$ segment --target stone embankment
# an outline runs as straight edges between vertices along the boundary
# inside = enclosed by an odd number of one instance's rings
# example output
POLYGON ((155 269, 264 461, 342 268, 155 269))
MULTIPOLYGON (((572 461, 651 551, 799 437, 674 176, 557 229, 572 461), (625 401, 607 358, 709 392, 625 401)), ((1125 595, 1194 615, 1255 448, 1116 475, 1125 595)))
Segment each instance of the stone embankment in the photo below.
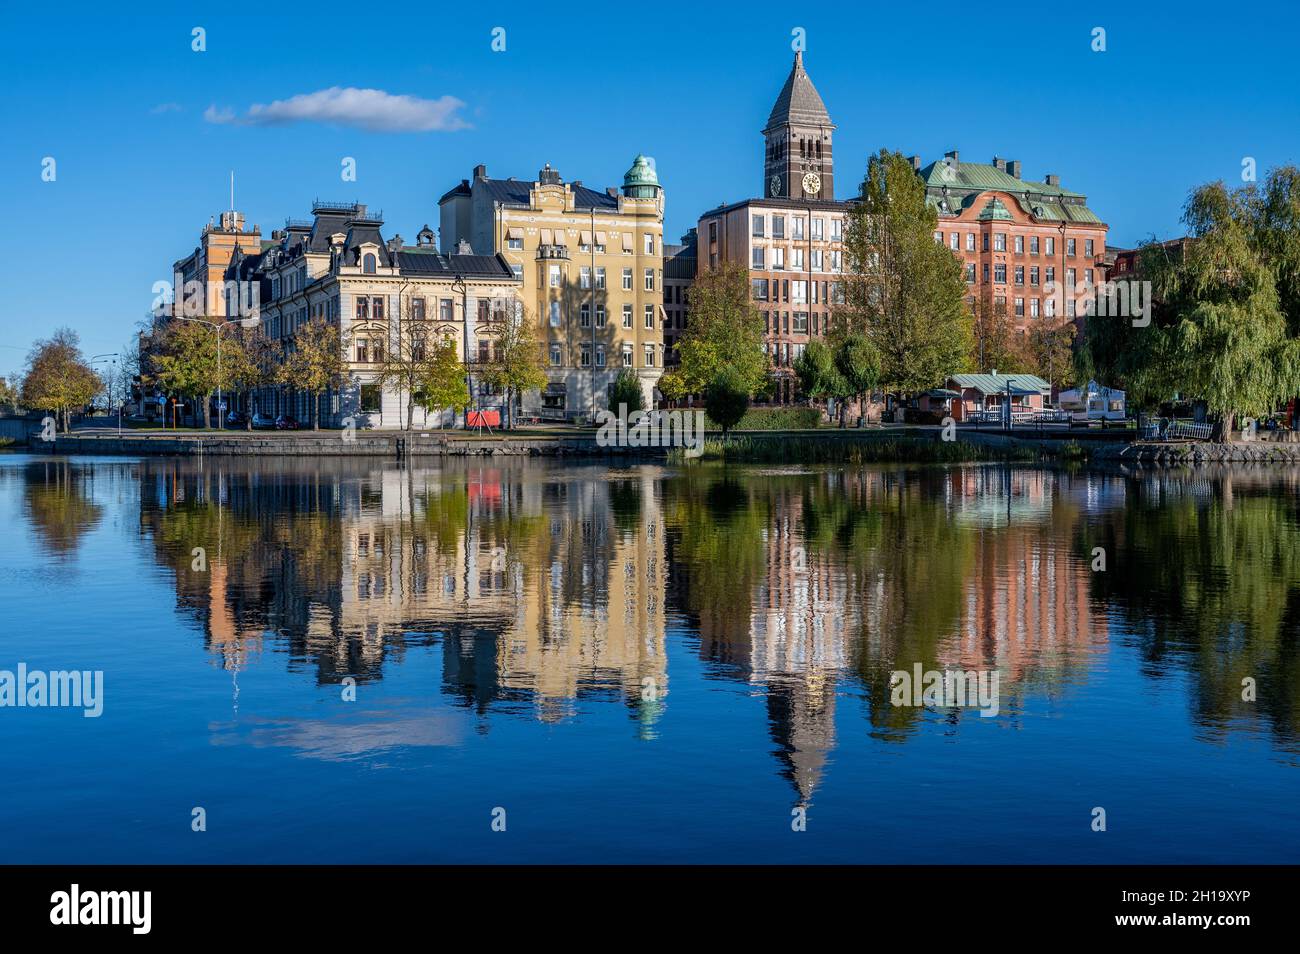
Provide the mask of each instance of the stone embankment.
POLYGON ((1102 445, 1092 449, 1090 457, 1095 461, 1113 461, 1133 464, 1157 466, 1209 464, 1214 463, 1271 463, 1300 464, 1300 444, 1268 441, 1234 441, 1223 443, 1195 442, 1139 442, 1121 445, 1102 445))

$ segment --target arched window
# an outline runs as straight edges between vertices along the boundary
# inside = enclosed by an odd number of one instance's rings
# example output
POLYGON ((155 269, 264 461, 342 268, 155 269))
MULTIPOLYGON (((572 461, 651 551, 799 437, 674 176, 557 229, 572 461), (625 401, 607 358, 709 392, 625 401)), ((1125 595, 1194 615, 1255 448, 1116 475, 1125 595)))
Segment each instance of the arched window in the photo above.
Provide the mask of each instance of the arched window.
POLYGON ((376 271, 376 256, 372 253, 366 253, 363 258, 363 272, 366 274, 374 274, 376 271))

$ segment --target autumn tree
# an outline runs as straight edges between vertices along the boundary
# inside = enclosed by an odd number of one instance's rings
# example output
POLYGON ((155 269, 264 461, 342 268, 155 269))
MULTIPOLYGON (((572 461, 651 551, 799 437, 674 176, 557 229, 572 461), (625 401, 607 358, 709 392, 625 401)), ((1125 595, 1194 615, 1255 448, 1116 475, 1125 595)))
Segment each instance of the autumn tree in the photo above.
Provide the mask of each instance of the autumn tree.
POLYGON ((322 318, 313 318, 298 328, 288 343, 276 377, 278 383, 306 392, 312 399, 312 430, 319 430, 320 408, 320 397, 327 391, 341 386, 344 372, 343 344, 338 327, 322 318))
POLYGON ((705 392, 724 367, 737 372, 733 379, 750 397, 768 389, 769 361, 763 347, 764 333, 762 317, 753 302, 748 270, 739 264, 726 262, 697 276, 688 293, 690 322, 677 342, 678 366, 661 377, 658 388, 667 397, 674 399, 705 392))
POLYGON ((456 344, 450 337, 445 337, 432 347, 422 365, 422 370, 415 382, 416 393, 427 417, 441 410, 452 410, 454 414, 462 412, 470 405, 470 395, 466 379, 466 367, 458 356, 456 344))
POLYGON ((548 379, 544 368, 540 344, 535 325, 524 308, 518 306, 494 323, 492 339, 493 348, 491 360, 474 370, 477 377, 503 393, 506 404, 505 428, 514 428, 514 406, 523 393, 545 387, 548 379))
POLYGON ((993 369, 1010 373, 1035 371, 1026 353, 1025 343, 1017 340, 1016 329, 1004 301, 996 301, 990 296, 979 296, 972 307, 972 342, 969 366, 974 372, 985 373, 993 369))
POLYGON ((69 431, 71 411, 91 402, 102 386, 102 381, 81 354, 77 332, 65 327, 59 329, 48 339, 37 341, 29 353, 21 390, 22 401, 29 407, 51 411, 62 423, 63 431, 69 431))
POLYGON ((210 426, 209 402, 206 397, 216 389, 218 382, 215 322, 204 321, 171 321, 162 331, 160 349, 154 359, 155 379, 168 393, 194 400, 202 409, 202 427, 210 426))
POLYGON ((880 385, 898 395, 911 395, 940 385, 967 360, 971 338, 971 314, 965 303, 966 288, 960 264, 947 248, 933 240, 938 214, 926 201, 925 186, 903 155, 883 150, 870 159, 858 200, 849 211, 845 236, 844 304, 832 312, 832 339, 860 332, 870 341, 880 359, 880 385))

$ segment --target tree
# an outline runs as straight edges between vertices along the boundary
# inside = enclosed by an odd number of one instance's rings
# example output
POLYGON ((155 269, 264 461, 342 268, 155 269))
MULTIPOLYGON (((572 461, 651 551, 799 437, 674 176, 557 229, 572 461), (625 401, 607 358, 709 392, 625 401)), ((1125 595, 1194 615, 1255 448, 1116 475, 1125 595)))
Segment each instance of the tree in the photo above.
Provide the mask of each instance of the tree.
POLYGON ((618 375, 610 387, 609 402, 609 409, 615 411, 622 406, 626 406, 627 412, 631 413, 643 410, 644 406, 644 397, 640 383, 635 373, 628 369, 624 369, 618 375))
POLYGON ((406 394, 406 418, 403 427, 408 431, 412 429, 414 409, 417 403, 417 391, 420 387, 422 379, 429 374, 432 351, 429 346, 429 322, 409 319, 399 322, 395 345, 376 355, 376 381, 382 388, 395 390, 399 396, 406 394))
POLYGON ((865 418, 864 404, 867 396, 879 381, 881 369, 879 355, 868 337, 860 333, 851 333, 840 341, 835 350, 835 365, 849 395, 857 399, 859 406, 859 422, 865 418))
POLYGON ((201 323, 190 321, 172 321, 163 330, 160 350, 155 359, 155 379, 167 392, 195 400, 202 408, 202 427, 210 426, 208 395, 214 391, 218 383, 217 369, 215 324, 204 319, 201 323))
MULTIPOLYGON (((1073 320, 1060 315, 1042 317, 1029 336, 1027 350, 1030 367, 1050 385, 1069 386, 1075 380, 1074 367, 1074 346, 1077 330, 1073 320)), ((1007 365, 1007 370, 1014 370, 1015 361, 1007 365)))
POLYGON ((319 430, 319 398, 325 391, 340 387, 344 371, 343 344, 338 327, 320 318, 314 318, 298 328, 288 345, 277 376, 278 382, 309 394, 312 399, 312 430, 319 430))
MULTIPOLYGON (((801 392, 813 400, 838 399, 842 402, 850 396, 849 386, 837 367, 834 352, 824 341, 813 339, 795 359, 793 369, 798 379, 801 392)), ((845 405, 841 403, 839 409, 839 419, 842 427, 845 419, 845 405)))
POLYGON ((740 386, 748 397, 763 391, 768 387, 769 360, 763 349, 763 320, 752 300, 748 271, 742 266, 729 262, 699 274, 689 291, 690 323, 676 344, 680 361, 668 382, 660 381, 660 391, 671 398, 701 393, 710 386, 724 367, 732 369, 740 386))
POLYGON ((29 354, 21 390, 23 402, 29 407, 52 411, 58 420, 61 416, 64 432, 70 429, 71 409, 87 405, 101 389, 102 382, 80 352, 78 333, 65 327, 59 329, 48 339, 37 341, 29 354))
POLYGON ((1034 371, 1034 367, 1017 338, 1011 317, 1004 302, 994 302, 991 296, 980 296, 972 307, 972 345, 969 367, 976 372, 985 373, 993 369, 1012 373, 1034 371))
POLYGON ((470 404, 470 395, 466 380, 466 367, 459 359, 455 342, 449 337, 444 337, 431 351, 416 382, 421 405, 428 416, 436 411, 447 409, 462 413, 470 404))
MULTIPOLYGON (((276 383, 278 373, 280 348, 258 328, 241 328, 232 332, 224 343, 221 358, 222 379, 221 386, 224 391, 244 397, 246 405, 250 404, 251 394, 256 389, 276 383)), ((251 431, 252 419, 251 413, 245 416, 245 429, 251 431)))
POLYGON ((9 405, 13 413, 17 414, 19 410, 21 377, 17 375, 11 374, 6 376, 0 376, 0 405, 9 405))
POLYGON ((1149 406, 1177 392, 1203 399, 1216 419, 1215 440, 1225 440, 1239 414, 1263 414, 1300 389, 1300 340, 1292 335, 1284 303, 1291 299, 1293 241, 1286 236, 1293 225, 1287 209, 1294 174, 1285 170, 1272 174, 1263 194, 1254 186, 1230 190, 1220 180, 1192 190, 1182 215, 1190 236, 1176 251, 1153 241, 1142 246, 1137 278, 1151 282, 1152 311, 1149 325, 1134 325, 1130 316, 1090 318, 1078 365, 1081 370, 1119 382, 1135 395, 1138 406, 1149 406))
POLYGON ((542 361, 541 346, 537 336, 535 326, 522 306, 516 306, 513 313, 495 322, 492 359, 476 373, 488 384, 502 391, 506 399, 507 416, 505 426, 511 429, 514 425, 514 407, 517 400, 524 392, 545 387, 548 380, 542 361))
POLYGON ((880 357, 880 384, 893 393, 909 395, 937 386, 962 365, 970 349, 972 318, 965 302, 966 288, 960 264, 947 248, 933 239, 938 213, 926 203, 925 185, 902 155, 883 150, 870 159, 858 202, 849 211, 845 240, 847 276, 844 285, 844 305, 832 312, 832 339, 857 332, 865 335, 880 357))
POLYGON ((730 429, 740 421, 748 409, 750 400, 749 383, 738 369, 728 367, 722 367, 707 388, 705 394, 706 411, 710 419, 722 428, 724 437, 728 437, 730 429))

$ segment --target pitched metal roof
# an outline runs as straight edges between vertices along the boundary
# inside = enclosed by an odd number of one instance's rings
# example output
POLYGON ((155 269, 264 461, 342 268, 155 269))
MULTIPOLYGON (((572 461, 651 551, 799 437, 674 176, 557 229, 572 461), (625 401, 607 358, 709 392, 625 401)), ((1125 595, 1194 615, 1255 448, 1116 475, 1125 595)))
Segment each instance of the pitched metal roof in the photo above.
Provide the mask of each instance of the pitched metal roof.
POLYGON ((787 123, 834 127, 824 103, 803 66, 802 52, 796 52, 793 67, 773 107, 763 133, 787 123))
MULTIPOLYGON (((529 207, 529 196, 533 182, 516 179, 497 179, 481 178, 474 181, 474 187, 486 189, 491 200, 510 206, 525 208, 529 207)), ((578 185, 571 185, 576 209, 616 209, 618 204, 617 197, 578 185)), ((458 191, 453 189, 442 198, 446 199, 458 191)))
POLYGON ((1054 185, 1017 178, 991 164, 970 163, 946 160, 932 162, 918 173, 927 185, 927 202, 940 211, 954 214, 975 204, 981 192, 998 191, 1010 194, 1024 213, 1041 220, 1082 224, 1103 224, 1101 219, 1086 205, 1086 198, 1083 194, 1054 185), (946 190, 947 208, 940 208, 946 190))
POLYGON ((459 276, 469 279, 478 278, 497 280, 514 280, 513 271, 500 255, 446 255, 433 251, 407 248, 397 252, 398 265, 404 275, 453 278, 459 276))
POLYGON ((1050 393, 1050 385, 1042 378, 1032 374, 995 375, 991 374, 954 374, 947 379, 961 388, 973 388, 986 395, 1004 393, 1010 385, 1014 392, 1050 393))

